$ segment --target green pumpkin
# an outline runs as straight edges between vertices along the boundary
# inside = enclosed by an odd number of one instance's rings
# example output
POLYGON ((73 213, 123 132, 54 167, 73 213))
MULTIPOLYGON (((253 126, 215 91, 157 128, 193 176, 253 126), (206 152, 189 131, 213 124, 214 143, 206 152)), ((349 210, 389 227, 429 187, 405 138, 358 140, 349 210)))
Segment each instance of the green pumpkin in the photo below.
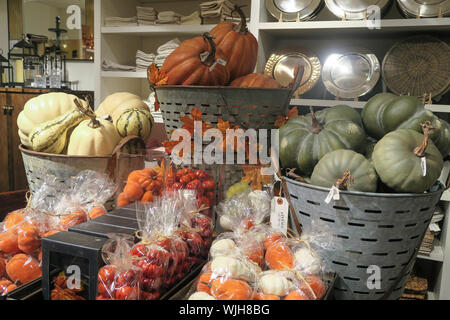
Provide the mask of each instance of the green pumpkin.
POLYGON ((362 124, 361 118, 358 112, 352 108, 344 105, 338 105, 318 112, 292 118, 284 125, 279 129, 279 154, 281 163, 284 168, 298 168, 302 173, 307 175, 311 174, 317 162, 326 154, 334 150, 343 149, 362 150, 366 140, 366 136, 362 124))
POLYGON ((378 178, 374 168, 370 161, 368 160, 362 155, 354 151, 342 149, 330 152, 320 159, 315 167, 311 177, 311 184, 329 188, 336 184, 337 180, 343 177, 344 173, 348 169, 353 179, 353 183, 348 184, 347 190, 351 191, 374 192, 377 190, 377 184, 378 178))
POLYGON ((150 135, 154 122, 153 118, 150 112, 146 110, 136 108, 132 108, 124 111, 118 118, 115 125, 120 135, 124 137, 131 135, 135 135, 141 137, 145 142, 150 135))
POLYGON ((367 134, 376 139, 380 139, 386 134, 397 129, 411 129, 421 133, 422 131, 420 124, 427 120, 431 121, 435 129, 431 134, 431 138, 444 157, 450 152, 450 127, 447 122, 438 118, 430 111, 425 109, 423 104, 418 98, 409 96, 399 96, 389 93, 380 93, 371 98, 365 106, 362 112, 362 120, 367 134))
POLYGON ((432 141, 430 140, 425 150, 426 166, 426 176, 423 176, 421 166, 421 157, 415 153, 415 148, 422 145, 424 141, 424 135, 410 129, 401 129, 390 132, 386 135, 376 144, 373 152, 372 159, 376 172, 383 183, 397 192, 414 193, 421 193, 427 190, 435 184, 441 173, 443 166, 443 162, 442 155, 432 141))

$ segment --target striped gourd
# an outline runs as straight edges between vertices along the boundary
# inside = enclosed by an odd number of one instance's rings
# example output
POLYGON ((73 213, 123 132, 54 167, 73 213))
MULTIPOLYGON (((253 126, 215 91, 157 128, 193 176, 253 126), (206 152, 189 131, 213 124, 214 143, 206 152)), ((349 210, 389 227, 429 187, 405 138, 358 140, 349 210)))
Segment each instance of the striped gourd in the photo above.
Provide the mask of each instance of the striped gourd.
POLYGON ((145 141, 150 135, 154 122, 153 118, 150 112, 146 110, 136 108, 132 108, 125 111, 120 115, 115 124, 118 131, 121 136, 124 137, 131 135, 135 135, 141 137, 145 141))
POLYGON ((78 110, 72 110, 62 115, 55 118, 55 119, 44 122, 39 125, 32 130, 29 136, 30 143, 33 150, 36 151, 57 154, 61 153, 64 149, 67 143, 67 135, 70 130, 87 117, 78 110))

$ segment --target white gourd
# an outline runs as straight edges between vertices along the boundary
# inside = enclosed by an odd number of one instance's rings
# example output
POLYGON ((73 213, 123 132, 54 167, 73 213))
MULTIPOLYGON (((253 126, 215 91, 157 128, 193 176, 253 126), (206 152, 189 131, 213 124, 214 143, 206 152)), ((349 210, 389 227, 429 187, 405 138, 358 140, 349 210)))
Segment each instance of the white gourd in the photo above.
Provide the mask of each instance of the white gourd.
POLYGON ((211 263, 211 270, 213 274, 224 275, 233 278, 240 279, 244 279, 248 281, 254 277, 254 273, 252 273, 250 269, 240 260, 236 258, 228 256, 218 256, 213 259, 211 263))
POLYGON ((212 245, 210 249, 210 251, 211 257, 215 257, 219 255, 226 255, 230 254, 236 249, 236 245, 234 241, 231 239, 220 239, 222 240, 215 241, 212 245))
POLYGON ((230 215, 226 214, 222 214, 224 215, 220 216, 219 222, 221 227, 225 230, 229 231, 233 229, 234 224, 233 223, 233 219, 230 215))
POLYGON ((295 258, 295 263, 296 269, 304 273, 309 274, 316 274, 320 272, 321 268, 321 263, 319 259, 315 257, 313 253, 310 249, 306 247, 302 247, 302 248, 297 249, 294 254, 295 258))
POLYGON ((214 297, 205 292, 201 291, 200 291, 192 294, 188 299, 189 300, 217 300, 214 297))
POLYGON ((285 277, 279 273, 268 273, 259 278, 259 287, 264 294, 272 295, 283 296, 287 295, 294 285, 285 277))

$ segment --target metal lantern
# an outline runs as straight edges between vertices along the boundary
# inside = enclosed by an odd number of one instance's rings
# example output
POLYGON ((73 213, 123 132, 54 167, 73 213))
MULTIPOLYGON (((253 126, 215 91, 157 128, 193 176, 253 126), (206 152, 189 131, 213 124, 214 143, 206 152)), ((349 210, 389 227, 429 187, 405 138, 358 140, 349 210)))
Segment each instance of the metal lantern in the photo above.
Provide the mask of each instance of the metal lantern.
POLYGON ((5 58, 2 54, 3 54, 3 52, 0 48, 0 87, 4 87, 8 82, 7 81, 7 74, 8 70, 12 67, 9 64, 9 60, 5 58))

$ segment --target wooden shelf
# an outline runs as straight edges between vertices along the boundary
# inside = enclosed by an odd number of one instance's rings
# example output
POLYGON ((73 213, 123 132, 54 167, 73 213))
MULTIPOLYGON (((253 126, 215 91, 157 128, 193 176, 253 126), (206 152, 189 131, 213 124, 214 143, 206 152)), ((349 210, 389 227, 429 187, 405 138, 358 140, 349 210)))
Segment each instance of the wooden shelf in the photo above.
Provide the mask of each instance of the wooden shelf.
POLYGON ((101 76, 105 78, 139 78, 146 79, 147 77, 147 72, 145 71, 136 72, 134 71, 101 71, 101 76))
POLYGON ((201 35, 202 33, 210 31, 215 25, 153 25, 151 26, 132 26, 110 27, 101 26, 101 33, 104 35, 137 35, 142 36, 153 35, 160 36, 171 35, 169 36, 178 35, 201 35))
POLYGON ((440 242, 436 239, 434 242, 434 247, 432 252, 428 255, 418 254, 417 258, 420 259, 435 261, 442 262, 444 261, 444 250, 440 242))

